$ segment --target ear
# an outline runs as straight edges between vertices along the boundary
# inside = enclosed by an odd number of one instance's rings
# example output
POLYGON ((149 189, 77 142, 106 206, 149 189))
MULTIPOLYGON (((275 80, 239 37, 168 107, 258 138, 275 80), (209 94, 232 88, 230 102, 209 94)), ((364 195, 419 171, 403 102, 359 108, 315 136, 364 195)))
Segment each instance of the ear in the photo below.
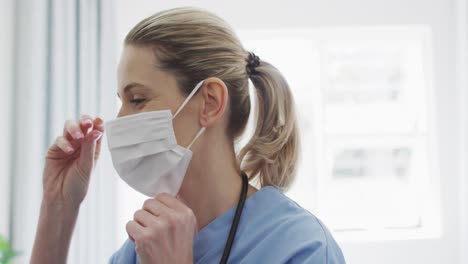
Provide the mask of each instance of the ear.
POLYGON ((202 95, 203 101, 203 106, 201 110, 200 117, 200 122, 201 126, 205 127, 209 127, 214 125, 218 120, 220 120, 226 111, 228 102, 228 92, 227 87, 224 82, 220 79, 215 77, 211 77, 206 79, 200 91, 202 95))

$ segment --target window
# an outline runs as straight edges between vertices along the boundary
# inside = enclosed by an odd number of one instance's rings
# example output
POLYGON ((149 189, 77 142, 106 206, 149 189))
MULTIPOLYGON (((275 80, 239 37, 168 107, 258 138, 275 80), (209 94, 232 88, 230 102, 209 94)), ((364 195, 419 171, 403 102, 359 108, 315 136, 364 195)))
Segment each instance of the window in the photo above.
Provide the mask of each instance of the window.
POLYGON ((362 28, 283 31, 244 31, 240 35, 245 46, 280 69, 290 84, 297 102, 302 138, 303 153, 297 181, 287 194, 320 217, 340 240, 369 240, 406 239, 438 236, 440 231, 439 196, 435 186, 438 178, 436 158, 430 155, 435 152, 434 135, 429 134, 433 108, 430 95, 431 83, 431 70, 430 31, 424 27, 374 28, 362 28))

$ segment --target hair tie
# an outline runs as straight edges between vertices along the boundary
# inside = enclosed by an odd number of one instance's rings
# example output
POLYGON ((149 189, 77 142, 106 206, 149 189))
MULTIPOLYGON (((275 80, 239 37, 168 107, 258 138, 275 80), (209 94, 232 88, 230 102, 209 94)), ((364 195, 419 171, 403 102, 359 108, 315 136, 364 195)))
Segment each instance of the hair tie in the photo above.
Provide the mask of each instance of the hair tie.
POLYGON ((257 68, 260 64, 260 58, 252 52, 251 53, 250 51, 247 59, 247 63, 246 70, 249 77, 253 75, 258 74, 257 70, 256 72, 256 66, 257 68))

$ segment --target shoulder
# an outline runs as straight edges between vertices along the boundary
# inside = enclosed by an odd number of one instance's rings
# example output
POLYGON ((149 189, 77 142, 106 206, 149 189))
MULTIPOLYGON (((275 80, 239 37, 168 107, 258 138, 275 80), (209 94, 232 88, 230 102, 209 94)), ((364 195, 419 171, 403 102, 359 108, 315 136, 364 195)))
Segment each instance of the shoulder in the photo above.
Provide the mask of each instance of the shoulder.
POLYGON ((122 264, 138 263, 137 256, 135 251, 135 247, 134 243, 130 240, 126 240, 122 247, 111 256, 109 263, 111 264, 115 264, 124 263, 122 264))
MULTIPOLYGON (((292 263, 318 263, 341 264, 345 262, 340 248, 327 228, 318 218, 311 213, 300 206, 277 189, 272 187, 265 187, 261 192, 259 196, 258 203, 254 204, 256 215, 254 218, 256 232, 263 230, 265 251, 273 252, 277 260, 281 259, 285 262, 292 263)), ((250 227, 250 222, 246 224, 250 227)))

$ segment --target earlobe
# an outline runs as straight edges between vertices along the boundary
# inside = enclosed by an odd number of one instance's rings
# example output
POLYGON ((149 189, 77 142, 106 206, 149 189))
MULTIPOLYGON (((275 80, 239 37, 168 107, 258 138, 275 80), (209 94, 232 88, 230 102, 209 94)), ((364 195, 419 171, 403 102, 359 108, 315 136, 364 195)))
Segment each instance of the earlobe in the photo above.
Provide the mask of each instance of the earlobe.
POLYGON ((203 106, 201 110, 200 120, 201 126, 205 127, 209 127, 214 125, 218 120, 220 120, 226 111, 227 107, 228 95, 228 91, 226 86, 224 82, 218 78, 212 77, 206 79, 201 90, 203 98, 203 106))

